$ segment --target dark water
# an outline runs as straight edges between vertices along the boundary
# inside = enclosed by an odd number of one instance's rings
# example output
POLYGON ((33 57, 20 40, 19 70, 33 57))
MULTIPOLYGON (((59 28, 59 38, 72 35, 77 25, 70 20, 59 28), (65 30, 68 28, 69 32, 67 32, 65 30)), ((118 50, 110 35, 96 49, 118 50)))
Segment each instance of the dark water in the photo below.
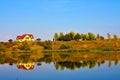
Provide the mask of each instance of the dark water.
MULTIPOLYGON (((82 58, 81 56, 86 56, 79 54, 81 55, 75 54, 80 57, 75 57, 73 55, 68 57, 68 55, 66 54, 60 58, 59 56, 58 55, 54 55, 54 59, 53 61, 52 55, 46 56, 45 54, 43 57, 39 57, 35 59, 34 60, 33 56, 25 57, 26 59, 25 60, 20 58, 18 59, 15 58, 15 55, 11 57, 13 57, 14 58, 10 58, 10 54, 9 57, 5 55, 5 58, 0 59, 1 61, 2 59, 0 66, 0 80, 120 80, 120 63, 118 59, 119 59, 119 52, 117 57, 115 57, 111 54, 107 55, 110 57, 112 57, 115 59, 110 59, 106 56, 106 58, 105 56, 99 59, 100 58, 95 58, 97 57, 95 53, 94 55, 94 59, 92 54, 91 59, 86 57, 82 58), (74 58, 76 60, 70 60, 74 58), (55 58, 55 56, 58 56, 58 57, 55 58), (8 61, 8 62, 6 61, 7 59, 8 61), (76 59, 78 58, 78 60, 76 59), (105 60, 103 59, 107 59, 105 60), (107 60, 108 58, 109 60, 107 60), (30 60, 31 59, 33 60, 30 60), (29 61, 26 61, 27 60, 29 61)), ((21 56, 19 55, 18 55, 16 56, 21 56)))

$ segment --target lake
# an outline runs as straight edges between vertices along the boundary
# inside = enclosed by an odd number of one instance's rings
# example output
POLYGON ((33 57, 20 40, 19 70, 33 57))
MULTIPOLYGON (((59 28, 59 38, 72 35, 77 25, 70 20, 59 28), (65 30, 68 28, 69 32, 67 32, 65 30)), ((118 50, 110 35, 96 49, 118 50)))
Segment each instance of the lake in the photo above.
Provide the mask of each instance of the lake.
POLYGON ((10 54, 0 54, 0 80, 120 80, 120 58, 120 53, 118 52, 108 52, 104 53, 51 53, 41 54, 43 53, 35 54, 21 54, 23 53, 18 54, 14 53, 10 54))

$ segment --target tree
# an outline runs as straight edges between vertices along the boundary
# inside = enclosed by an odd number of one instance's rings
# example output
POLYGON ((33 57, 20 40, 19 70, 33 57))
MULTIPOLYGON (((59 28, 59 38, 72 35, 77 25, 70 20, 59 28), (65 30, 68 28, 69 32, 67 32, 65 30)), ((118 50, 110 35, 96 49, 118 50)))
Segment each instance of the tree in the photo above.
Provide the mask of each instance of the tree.
POLYGON ((28 43, 30 42, 24 41, 26 42, 22 42, 21 46, 19 46, 19 49, 22 50, 30 50, 30 46, 32 46, 28 43))
POLYGON ((67 33, 65 36, 64 35, 65 41, 67 36, 67 39, 70 39, 68 40, 67 41, 74 40, 74 38, 76 34, 75 32, 71 32, 67 33))
POLYGON ((76 41, 77 39, 77 41, 81 39, 81 35, 78 33, 77 33, 74 38, 76 41))
POLYGON ((6 47, 5 47, 4 43, 0 42, 0 51, 5 51, 6 47))
MULTIPOLYGON (((57 41, 59 37, 58 33, 55 33, 54 36, 54 41, 57 41)), ((62 34, 61 33, 61 35, 62 35, 62 34)))
POLYGON ((98 33, 96 38, 98 39, 96 40, 100 40, 100 35, 98 33))
POLYGON ((82 40, 86 40, 87 39, 87 35, 85 34, 81 34, 81 38, 82 40))
POLYGON ((88 40, 95 40, 95 35, 93 33, 89 32, 88 33, 88 40))
POLYGON ((37 38, 36 41, 39 42, 41 41, 41 38, 37 38))
POLYGON ((70 34, 71 39, 74 40, 74 38, 76 34, 75 32, 71 32, 67 34, 70 34))
POLYGON ((64 34, 63 32, 60 32, 60 37, 65 35, 64 34))
POLYGON ((107 36, 110 41, 111 37, 110 33, 107 33, 107 36))
POLYGON ((66 34, 64 37, 64 41, 70 41, 71 39, 71 38, 70 34, 66 34))
POLYGON ((10 42, 10 43, 14 41, 11 39, 9 39, 8 42, 10 42))
POLYGON ((114 40, 117 40, 118 39, 118 35, 116 34, 113 35, 114 40))
POLYGON ((104 40, 104 37, 102 36, 100 36, 100 40, 104 40))
POLYGON ((51 50, 52 48, 52 41, 48 40, 49 41, 45 41, 43 45, 44 49, 48 49, 51 50))
POLYGON ((59 41, 63 41, 64 40, 64 36, 63 32, 60 32, 60 35, 58 39, 59 41))
POLYGON ((69 33, 71 40, 74 40, 74 35, 71 33, 69 33))

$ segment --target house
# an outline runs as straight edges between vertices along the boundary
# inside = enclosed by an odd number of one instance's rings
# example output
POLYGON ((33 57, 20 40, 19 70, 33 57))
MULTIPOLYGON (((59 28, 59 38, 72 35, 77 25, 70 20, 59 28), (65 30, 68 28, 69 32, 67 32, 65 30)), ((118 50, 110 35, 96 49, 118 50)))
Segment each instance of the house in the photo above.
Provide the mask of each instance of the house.
POLYGON ((17 63, 17 67, 18 69, 29 70, 33 70, 34 68, 34 63, 17 63))
POLYGON ((22 42, 27 41, 34 41, 34 36, 31 34, 22 34, 24 35, 17 36, 16 41, 22 42))

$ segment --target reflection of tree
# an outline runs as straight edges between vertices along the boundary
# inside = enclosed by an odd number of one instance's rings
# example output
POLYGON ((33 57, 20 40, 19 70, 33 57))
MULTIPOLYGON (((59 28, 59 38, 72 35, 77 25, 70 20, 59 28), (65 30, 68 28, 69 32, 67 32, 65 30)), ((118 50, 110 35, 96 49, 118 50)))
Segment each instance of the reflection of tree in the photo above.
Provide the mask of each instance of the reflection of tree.
POLYGON ((106 62, 105 61, 105 60, 109 60, 108 67, 111 67, 113 61, 114 61, 114 65, 118 65, 120 58, 120 54, 116 53, 118 54, 108 53, 110 54, 104 53, 98 53, 100 54, 93 53, 89 54, 85 53, 85 54, 83 53, 84 54, 78 53, 73 53, 75 54, 71 53, 43 53, 45 54, 41 53, 21 53, 13 52, 11 53, 0 53, 0 64, 3 64, 8 63, 11 67, 15 62, 15 64, 21 62, 25 63, 32 62, 36 62, 38 63, 37 66, 41 66, 41 62, 43 62, 47 64, 47 63, 51 64, 50 63, 54 62, 54 67, 55 65, 56 70, 60 70, 58 69, 62 70, 66 69, 75 70, 79 68, 88 68, 92 69, 93 68, 97 65, 99 67, 106 62), (86 54, 88 55, 88 57, 86 58, 82 57, 86 54))
POLYGON ((45 55, 43 59, 43 60, 45 63, 49 63, 49 65, 52 61, 52 55, 50 54, 46 55, 45 55))
POLYGON ((60 67, 59 64, 55 64, 54 67, 55 65, 56 70, 59 70, 60 67))
POLYGON ((108 64, 108 67, 111 67, 112 63, 111 59, 108 64))
POLYGON ((37 66, 41 66, 42 65, 39 61, 39 63, 37 63, 37 66))
POLYGON ((115 60, 114 63, 115 66, 117 66, 119 62, 118 60, 115 60))
POLYGON ((75 70, 77 67, 76 63, 78 62, 56 62, 55 65, 56 70, 60 69, 63 70, 66 68, 71 70, 75 70))
POLYGON ((90 69, 95 67, 96 65, 96 61, 89 61, 89 67, 90 69))
POLYGON ((75 69, 80 68, 83 67, 81 68, 87 67, 91 68, 90 69, 95 67, 96 66, 96 62, 98 61, 91 60, 93 61, 89 60, 87 61, 86 59, 85 61, 73 62, 56 62, 55 65, 56 70, 61 69, 62 70, 66 68, 72 70, 77 70, 75 69))
POLYGON ((100 65, 103 64, 106 62, 104 60, 100 61, 102 60, 98 60, 97 65, 98 63, 98 67, 102 66, 100 65))

